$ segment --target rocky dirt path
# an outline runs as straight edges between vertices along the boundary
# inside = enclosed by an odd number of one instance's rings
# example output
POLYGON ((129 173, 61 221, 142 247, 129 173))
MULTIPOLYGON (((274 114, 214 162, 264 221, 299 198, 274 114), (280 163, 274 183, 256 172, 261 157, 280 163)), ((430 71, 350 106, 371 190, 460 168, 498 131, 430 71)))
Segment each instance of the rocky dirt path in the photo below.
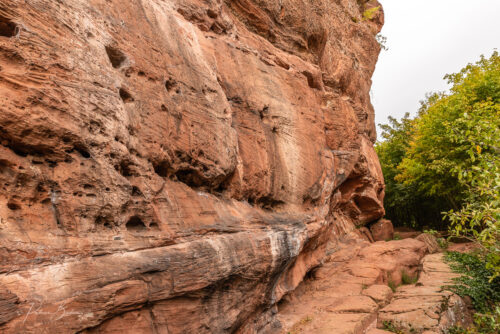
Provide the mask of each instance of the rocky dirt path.
POLYGON ((352 239, 342 245, 293 294, 286 297, 279 307, 278 317, 283 327, 282 333, 297 334, 297 333, 362 334, 390 333, 379 328, 391 328, 407 333, 443 333, 443 330, 461 321, 467 322, 467 309, 461 298, 440 288, 455 275, 444 262, 440 253, 427 255, 427 247, 424 243, 414 239, 408 239, 397 241, 368 243, 352 239), (402 281, 415 276, 420 272, 417 284, 401 285, 402 281), (400 285, 394 294, 389 285, 393 287, 400 285))
POLYGON ((452 278, 457 276, 443 260, 443 253, 426 255, 423 260, 423 270, 417 283, 413 285, 402 286, 398 289, 390 303, 379 311, 378 316, 378 324, 386 323, 397 329, 413 333, 445 333, 449 327, 459 324, 466 324, 470 322, 470 315, 468 314, 467 307, 462 299, 458 296, 441 288, 442 286, 450 283, 452 278))

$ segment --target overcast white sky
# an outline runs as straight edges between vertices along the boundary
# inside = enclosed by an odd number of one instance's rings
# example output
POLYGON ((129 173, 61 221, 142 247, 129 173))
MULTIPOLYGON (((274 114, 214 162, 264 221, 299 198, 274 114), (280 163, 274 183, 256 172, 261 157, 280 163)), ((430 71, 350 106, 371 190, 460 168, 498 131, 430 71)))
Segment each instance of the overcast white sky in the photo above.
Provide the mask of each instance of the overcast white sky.
POLYGON ((489 57, 495 48, 500 48, 500 0, 379 0, 383 5, 385 13, 385 25, 381 33, 387 37, 388 51, 382 51, 373 77, 372 102, 375 108, 376 123, 387 123, 388 115, 400 118, 407 112, 414 116, 420 106, 419 101, 423 99, 427 92, 443 91, 449 88, 443 78, 445 74, 457 72, 468 63, 477 61, 482 53, 489 57))

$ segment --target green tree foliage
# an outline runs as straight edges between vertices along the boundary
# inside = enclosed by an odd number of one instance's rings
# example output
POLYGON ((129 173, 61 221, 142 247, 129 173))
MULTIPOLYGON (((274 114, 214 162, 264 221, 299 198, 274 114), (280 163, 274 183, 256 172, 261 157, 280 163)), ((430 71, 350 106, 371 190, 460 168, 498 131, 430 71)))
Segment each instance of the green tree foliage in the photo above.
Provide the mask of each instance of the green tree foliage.
POLYGON ((418 191, 429 196, 437 196, 446 197, 449 203, 457 209, 457 203, 462 192, 461 186, 457 181, 457 176, 450 172, 455 166, 455 162, 463 160, 463 152, 455 152, 455 148, 450 137, 447 135, 449 123, 457 116, 458 110, 448 110, 449 106, 448 101, 450 97, 440 93, 436 93, 427 97, 426 101, 422 102, 422 106, 417 117, 413 121, 414 127, 410 145, 403 160, 398 166, 399 173, 395 179, 403 184, 415 186, 418 191))
POLYGON ((403 183, 416 185, 419 190, 429 195, 440 195, 446 197, 454 208, 458 209, 460 204, 466 197, 476 179, 494 165, 498 165, 500 134, 499 104, 500 94, 500 58, 496 51, 490 59, 483 58, 475 65, 470 64, 460 72, 444 77, 452 84, 451 93, 447 95, 442 93, 430 95, 422 105, 419 114, 414 121, 414 131, 409 150, 398 168, 400 172, 396 178, 403 183))
POLYGON ((418 184, 399 181, 398 176, 401 172, 399 168, 403 160, 407 156, 410 144, 414 134, 415 120, 409 118, 409 113, 406 113, 404 117, 399 121, 389 116, 389 124, 381 125, 383 141, 377 143, 375 148, 380 159, 386 185, 386 194, 384 202, 386 211, 386 216, 398 226, 406 226, 421 229, 425 227, 443 228, 442 216, 441 213, 443 209, 447 210, 451 209, 443 198, 437 194, 431 195, 427 194, 419 189, 418 184))
POLYGON ((500 275, 500 58, 497 52, 489 59, 482 58, 476 65, 469 65, 459 73, 448 76, 449 81, 453 83, 452 93, 460 98, 457 104, 463 111, 449 126, 448 135, 464 159, 453 166, 452 173, 457 176, 460 185, 466 189, 462 207, 458 210, 452 210, 447 213, 454 234, 468 237, 479 242, 484 249, 486 258, 487 268, 493 271, 492 280, 500 275))
POLYGON ((387 193, 386 204, 389 214, 392 208, 424 210, 431 208, 447 212, 444 216, 450 225, 453 234, 467 237, 480 243, 489 269, 493 272, 492 278, 500 275, 500 128, 500 57, 497 51, 489 58, 482 57, 476 64, 470 64, 458 73, 445 76, 452 87, 449 94, 437 93, 427 96, 417 116, 413 120, 406 116, 399 122, 390 118, 391 125, 383 126, 385 141, 377 144, 377 148, 387 183, 387 193))

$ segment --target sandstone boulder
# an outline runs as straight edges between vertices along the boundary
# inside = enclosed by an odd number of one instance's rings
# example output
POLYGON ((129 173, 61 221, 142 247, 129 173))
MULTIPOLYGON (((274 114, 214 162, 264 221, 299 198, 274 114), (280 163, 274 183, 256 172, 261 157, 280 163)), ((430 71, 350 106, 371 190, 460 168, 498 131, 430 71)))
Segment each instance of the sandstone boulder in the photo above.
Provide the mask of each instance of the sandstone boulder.
POLYGON ((394 229, 391 221, 386 219, 380 219, 380 220, 370 226, 370 230, 373 238, 376 241, 383 241, 392 240, 394 236, 394 229))
POLYGON ((439 252, 441 249, 436 239, 437 238, 432 235, 427 233, 422 233, 416 237, 416 239, 425 243, 427 247, 429 253, 431 254, 439 252))

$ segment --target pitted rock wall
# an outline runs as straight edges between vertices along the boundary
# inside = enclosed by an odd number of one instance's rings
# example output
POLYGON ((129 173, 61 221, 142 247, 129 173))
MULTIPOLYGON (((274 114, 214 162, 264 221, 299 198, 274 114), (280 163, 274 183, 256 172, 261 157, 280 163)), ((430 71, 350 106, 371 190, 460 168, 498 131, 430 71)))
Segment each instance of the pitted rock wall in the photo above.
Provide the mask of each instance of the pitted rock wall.
POLYGON ((362 19, 365 9, 380 6, 376 1, 348 0, 127 0, 29 0, 0 0, 0 331, 4 333, 124 333, 256 333, 274 321, 273 308, 284 295, 296 288, 307 272, 320 264, 329 241, 383 216, 383 178, 373 145, 375 138, 374 114, 369 95, 372 76, 380 48, 375 38, 383 23, 382 8, 370 19, 362 19))

